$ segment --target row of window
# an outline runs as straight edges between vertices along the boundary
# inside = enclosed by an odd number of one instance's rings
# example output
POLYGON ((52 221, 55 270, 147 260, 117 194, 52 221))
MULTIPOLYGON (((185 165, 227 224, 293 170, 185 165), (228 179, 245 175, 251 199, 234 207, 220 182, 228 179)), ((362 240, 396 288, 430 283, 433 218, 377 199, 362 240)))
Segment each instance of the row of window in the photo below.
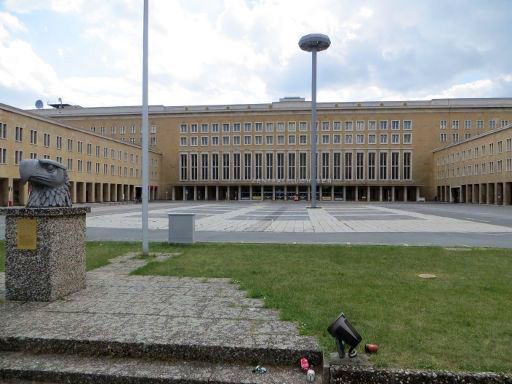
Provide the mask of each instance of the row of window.
MULTIPOLYGON (((101 146, 97 145, 93 147, 93 144, 89 143, 85 143, 86 151, 87 155, 92 156, 93 154, 93 149, 96 157, 100 157, 101 153, 103 152, 103 157, 106 158, 110 157, 110 159, 134 163, 138 163, 139 156, 136 154, 130 154, 125 151, 110 149, 103 147, 103 151, 102 150, 101 146)), ((76 143, 76 151, 79 153, 83 153, 84 149, 84 141, 79 141, 73 142, 75 140, 67 138, 67 152, 73 152, 76 143)), ((23 135, 24 131, 23 127, 16 126, 15 131, 15 140, 18 142, 23 142, 23 135)), ((34 145, 38 145, 38 130, 30 130, 30 144, 34 145)), ((48 148, 51 144, 51 135, 47 133, 43 133, 43 146, 48 148)), ((5 139, 7 138, 6 128, 6 124, 0 123, 0 138, 5 139)), ((55 145, 58 150, 62 149, 63 145, 63 136, 56 136, 55 145)))
MULTIPOLYGON (((343 135, 339 134, 333 134, 332 137, 328 134, 321 134, 317 135, 317 144, 365 144, 366 141, 369 144, 377 144, 377 138, 380 144, 401 144, 401 133, 387 135, 389 134, 355 134, 347 134, 343 135)), ((219 145, 220 139, 222 139, 222 145, 242 145, 242 136, 236 135, 234 136, 200 136, 202 137, 194 136, 188 137, 184 136, 180 137, 180 146, 198 146, 219 145)), ((270 145, 274 145, 274 137, 276 145, 285 145, 287 140, 287 145, 297 145, 297 135, 288 135, 286 140, 286 135, 265 135, 267 136, 258 135, 254 136, 246 134, 243 138, 243 145, 270 145)), ((412 133, 402 133, 402 144, 412 144, 412 133)), ((298 145, 308 145, 308 135, 298 135, 298 145)))
MULTIPOLYGON (((503 153, 504 149, 504 144, 503 140, 501 140, 496 142, 496 153, 495 150, 495 143, 485 144, 457 152, 452 153, 445 156, 439 159, 437 165, 442 165, 454 163, 461 161, 478 158, 480 156, 499 154, 503 153)), ((512 151, 512 138, 508 138, 505 140, 506 146, 506 151, 508 152, 512 151)))
MULTIPOLYGON (((456 167, 448 169, 446 168, 438 170, 438 179, 443 179, 449 177, 456 177, 473 176, 489 174, 499 173, 503 172, 503 160, 498 160, 496 161, 484 162, 482 163, 465 165, 461 167, 456 167)), ((512 172, 512 158, 507 158, 505 171, 512 172)))
MULTIPOLYGON (((488 121, 488 129, 496 129, 498 119, 492 119, 488 121)), ((459 129, 460 123, 459 125, 460 120, 451 120, 451 129, 459 129)), ((473 124, 471 120, 464 120, 464 129, 471 129, 473 124)), ((476 120, 476 129, 484 129, 484 120, 476 120)), ((448 124, 448 120, 440 120, 440 129, 447 129, 448 124)), ((501 120, 501 128, 509 124, 509 120, 501 120)))
MULTIPOLYGON (((309 180, 310 176, 309 152, 296 152, 280 153, 266 152, 268 153, 226 153, 180 154, 180 181, 211 180, 241 180, 262 181, 285 180, 293 181, 300 180, 309 180)), ((412 174, 412 153, 395 151, 389 152, 378 151, 380 152, 325 152, 317 154, 318 178, 324 180, 411 180, 412 174)))
MULTIPOLYGON (((263 122, 228 123, 204 123, 200 124, 196 123, 188 124, 184 123, 180 125, 180 133, 217 133, 221 130, 226 133, 231 132, 246 132, 275 132, 285 132, 286 128, 288 132, 303 131, 307 131, 310 124, 305 121, 298 122, 292 121, 287 122, 271 122, 261 123, 263 122)), ((403 130, 412 130, 412 120, 391 120, 390 125, 387 120, 371 120, 369 121, 359 120, 357 121, 332 121, 317 121, 317 129, 324 131, 341 131, 343 126, 345 131, 362 131, 366 129, 371 130, 388 130, 389 126, 393 130, 400 130, 402 124, 403 130)))
MULTIPOLYGON (((138 133, 142 133, 142 129, 141 127, 137 127, 134 125, 130 125, 129 129, 125 126, 120 126, 119 129, 119 134, 123 135, 127 133, 134 134, 138 133)), ((90 126, 90 131, 104 135, 106 131, 105 127, 103 126, 98 127, 94 126, 92 126, 91 128, 90 126)), ((157 133, 157 129, 156 125, 151 125, 150 129, 150 133, 152 134, 156 134, 157 133)), ((117 132, 117 127, 113 125, 110 129, 112 135, 115 135, 117 132)))

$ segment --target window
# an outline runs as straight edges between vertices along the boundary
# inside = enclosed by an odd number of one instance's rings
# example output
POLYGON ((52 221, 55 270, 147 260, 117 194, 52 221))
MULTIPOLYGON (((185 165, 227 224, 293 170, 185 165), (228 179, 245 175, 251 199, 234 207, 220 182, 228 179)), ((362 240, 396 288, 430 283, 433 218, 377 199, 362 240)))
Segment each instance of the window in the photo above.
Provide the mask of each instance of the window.
POLYGON ((457 142, 459 141, 459 134, 457 133, 453 133, 452 136, 452 142, 456 143, 457 142))
POLYGON ((496 172, 500 173, 501 172, 503 171, 503 162, 502 160, 498 160, 497 163, 497 167, 496 172))
POLYGON ((386 134, 380 134, 380 144, 387 144, 388 142, 388 135, 386 134))
POLYGON ((308 144, 307 143, 307 135, 300 135, 299 138, 299 144, 304 145, 308 144))
POLYGON ((369 152, 368 155, 368 179, 371 180, 375 180, 376 178, 376 153, 374 152, 369 152))
POLYGON ((23 128, 17 126, 15 129, 15 140, 18 142, 22 142, 23 140, 23 128))
POLYGON ((346 121, 345 124, 345 131, 353 131, 353 122, 351 121, 346 121))
POLYGON ((266 144, 269 145, 273 145, 273 136, 269 135, 267 135, 266 138, 266 144))
POLYGON ((296 123, 294 122, 288 122, 288 131, 291 132, 295 132, 296 130, 296 123))
POLYGON ((83 143, 82 141, 78 141, 77 146, 77 152, 79 153, 83 153, 83 143))
POLYGON ((37 145, 37 131, 35 130, 30 130, 30 144, 37 145))
POLYGON ((376 130, 376 121, 368 121, 368 130, 372 130, 372 131, 376 130))
POLYGON ((507 169, 505 170, 509 171, 512 171, 512 158, 508 158, 507 161, 507 169))
POLYGON ((214 133, 218 133, 219 131, 219 124, 217 123, 212 123, 211 128, 211 132, 214 133))
POLYGON ((233 126, 233 132, 241 132, 241 124, 239 123, 234 123, 233 126))
POLYGON ((77 163, 77 171, 79 172, 83 172, 83 162, 82 160, 78 160, 77 163))
POLYGON ((208 173, 209 168, 208 159, 208 154, 201 154, 201 179, 204 180, 208 180, 208 173))
POLYGON ((333 153, 333 179, 338 180, 342 179, 341 178, 341 154, 340 152, 337 152, 333 153))
POLYGON ((261 153, 256 153, 255 156, 255 177, 257 180, 261 180, 263 172, 262 173, 263 165, 263 157, 261 153))
POLYGON ((291 145, 295 145, 296 143, 296 136, 294 135, 288 135, 288 144, 291 145))
POLYGON ((196 154, 190 154, 190 158, 191 174, 191 180, 198 180, 198 155, 196 154))
POLYGON ((257 145, 261 145, 263 140, 262 141, 262 136, 260 135, 256 136, 255 137, 255 144, 257 145))
POLYGON ((203 123, 202 125, 201 123, 201 133, 208 133, 209 131, 209 125, 207 123, 203 123))
POLYGON ((362 134, 357 134, 356 137, 356 144, 364 144, 364 135, 362 134))
POLYGON ((92 145, 91 143, 87 143, 87 155, 91 156, 92 154, 92 145))
POLYGON ((37 153, 31 152, 29 154, 29 158, 32 159, 37 159, 37 153))
POLYGON ((496 127, 496 120, 489 120, 489 129, 495 129, 496 127))
POLYGON ((403 155, 403 179, 407 180, 411 180, 411 152, 404 152, 403 155))
POLYGON ((459 120, 453 120, 452 123, 452 129, 459 129, 459 120))
POLYGON ((392 134, 391 137, 391 143, 394 144, 399 144, 400 142, 400 135, 398 134, 392 134))
POLYGON ((341 144, 341 135, 339 134, 334 134, 333 137, 333 144, 341 144))
POLYGON ((263 130, 263 124, 259 122, 255 123, 255 131, 258 132, 262 132, 263 130))
POLYGON ((403 144, 411 144, 412 142, 412 134, 410 133, 404 133, 403 136, 403 144))
POLYGON ((285 136, 283 135, 278 135, 277 138, 277 144, 280 145, 284 145, 285 143, 285 136))
POLYGON ((506 150, 508 151, 512 151, 512 138, 507 138, 506 141, 506 150))
POLYGON ((440 142, 446 142, 447 140, 447 134, 445 133, 441 133, 440 136, 440 142))
POLYGON ((252 141, 252 136, 248 135, 245 135, 244 138, 244 145, 251 145, 252 141))
POLYGON ((180 157, 180 180, 187 180, 188 178, 187 158, 187 154, 181 154, 180 157))
POLYGON ((208 146, 208 138, 209 140, 208 136, 202 136, 201 139, 201 146, 208 146))
POLYGON ((7 135, 6 130, 7 132, 7 128, 5 123, 0 123, 0 139, 6 139, 7 135))
POLYGON ((330 129, 330 123, 329 121, 325 121, 323 122, 322 123, 322 131, 329 131, 330 129))
POLYGON ((56 145, 57 149, 62 149, 62 137, 60 136, 56 136, 56 145))
POLYGON ((290 180, 294 180, 295 178, 295 153, 288 153, 288 179, 290 180))
POLYGON ((467 129, 471 129, 472 122, 470 121, 472 120, 465 120, 464 123, 464 128, 467 129))
MULTIPOLYGON (((219 155, 217 154, 212 154, 212 179, 214 180, 218 180, 219 178, 219 155)), ((212 125, 212 129, 213 131, 213 127, 212 125)))
POLYGON ((196 124, 191 124, 191 133, 198 133, 198 125, 196 124))
POLYGON ((180 146, 187 146, 187 137, 180 137, 180 146))
POLYGON ((330 158, 329 153, 322 153, 321 156, 321 179, 325 180, 330 178, 329 170, 329 162, 330 158))
POLYGON ((229 180, 230 178, 230 161, 229 154, 225 153, 224 153, 222 157, 223 159, 223 179, 225 180, 229 180))
POLYGON ((67 169, 68 171, 72 171, 73 169, 73 159, 67 159, 67 169))
POLYGON ((7 160, 7 152, 6 148, 0 148, 0 164, 6 164, 7 160))
POLYGON ((284 132, 285 130, 285 126, 284 122, 278 122, 277 125, 276 131, 279 132, 284 132))
POLYGON ((356 121, 356 129, 357 131, 361 131, 365 129, 365 122, 363 121, 356 121))
POLYGON ((244 132, 252 132, 252 123, 248 122, 244 123, 244 132))
POLYGON ((353 138, 352 134, 346 134, 345 137, 345 144, 352 144, 353 142, 353 138))
POLYGON ((472 133, 466 132, 464 136, 465 140, 466 140, 471 138, 471 134, 472 133))
POLYGON ((333 122, 333 130, 336 131, 340 131, 341 129, 341 122, 337 121, 333 122))
POLYGON ((233 145, 240 145, 241 141, 241 137, 237 135, 238 136, 233 136, 233 145))
POLYGON ((494 143, 490 143, 489 146, 489 155, 493 155, 494 153, 494 143))
POLYGON ((265 131, 268 132, 273 132, 273 123, 269 122, 267 122, 266 125, 265 131))
POLYGON ((266 178, 267 180, 271 180, 273 177, 273 153, 266 153, 266 178))
POLYGON ((444 129, 443 130, 447 128, 447 121, 445 120, 441 120, 440 123, 440 129, 444 129))
POLYGON ((398 180, 399 178, 399 152, 392 152, 391 155, 391 179, 394 180, 398 180))
POLYGON ((403 130, 412 130, 412 121, 410 120, 404 120, 403 123, 403 130))
POLYGON ((352 153, 348 152, 346 152, 345 155, 345 162, 344 160, 345 166, 345 179, 350 180, 352 179, 352 153))
POLYGON ((399 130, 400 128, 400 121, 398 120, 392 120, 391 123, 391 129, 394 130, 399 130))
POLYGON ((501 120, 501 127, 503 127, 507 126, 509 122, 507 121, 509 120, 501 120))
POLYGON ((99 157, 100 155, 100 149, 101 149, 99 145, 98 144, 95 148, 95 153, 96 157, 99 157))
POLYGON ((503 141, 499 141, 497 144, 497 153, 502 153, 503 151, 503 141))
POLYGON ((307 178, 307 153, 302 152, 302 153, 299 154, 299 179, 304 180, 307 178))
POLYGON ((374 134, 369 134, 368 137, 368 144, 376 144, 376 135, 374 134))
POLYGON ((299 130, 302 131, 307 131, 307 122, 299 122, 299 130))
POLYGON ((477 129, 481 130, 482 129, 484 128, 484 121, 482 120, 477 120, 477 129))
POLYGON ((252 174, 251 175, 252 163, 252 158, 251 153, 245 153, 244 156, 244 179, 247 180, 251 180, 252 174))
POLYGON ((222 136, 222 144, 225 145, 229 145, 230 143, 230 136, 222 136))
POLYGON ((284 178, 284 153, 277 153, 277 179, 279 180, 283 180, 284 178))
POLYGON ((382 130, 387 130, 388 128, 388 121, 385 120, 381 121, 383 120, 379 121, 379 129, 382 130))
POLYGON ((230 132, 230 124, 228 123, 224 123, 223 126, 223 132, 230 132))
POLYGON ((356 155, 356 178, 357 180, 361 180, 364 179, 364 153, 362 152, 357 152, 356 155))
POLYGON ((330 138, 328 134, 324 134, 326 135, 322 135, 322 144, 329 144, 329 138, 330 138))
POLYGON ((191 139, 190 141, 190 145, 193 146, 197 146, 198 144, 198 138, 197 136, 193 136, 189 139, 191 139))
POLYGON ((150 138, 150 144, 151 146, 155 146, 156 144, 156 137, 154 136, 150 138))

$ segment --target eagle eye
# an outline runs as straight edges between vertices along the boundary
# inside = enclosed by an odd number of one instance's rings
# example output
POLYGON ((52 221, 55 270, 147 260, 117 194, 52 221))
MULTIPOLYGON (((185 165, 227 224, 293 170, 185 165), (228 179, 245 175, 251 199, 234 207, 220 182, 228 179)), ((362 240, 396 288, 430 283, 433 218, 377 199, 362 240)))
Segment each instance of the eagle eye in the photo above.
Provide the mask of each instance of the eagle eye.
POLYGON ((55 171, 55 166, 54 166, 50 164, 46 166, 46 168, 48 172, 52 172, 55 171))

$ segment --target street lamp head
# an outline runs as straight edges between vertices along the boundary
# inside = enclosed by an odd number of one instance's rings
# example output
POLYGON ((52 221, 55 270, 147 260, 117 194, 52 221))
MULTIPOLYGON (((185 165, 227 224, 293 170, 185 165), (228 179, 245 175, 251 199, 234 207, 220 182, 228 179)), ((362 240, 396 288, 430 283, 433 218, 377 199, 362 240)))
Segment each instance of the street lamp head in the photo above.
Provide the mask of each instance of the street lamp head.
POLYGON ((329 47, 331 43, 329 38, 327 35, 316 33, 318 34, 309 34, 302 37, 299 41, 299 46, 302 50, 310 52, 315 51, 321 51, 325 50, 329 47))

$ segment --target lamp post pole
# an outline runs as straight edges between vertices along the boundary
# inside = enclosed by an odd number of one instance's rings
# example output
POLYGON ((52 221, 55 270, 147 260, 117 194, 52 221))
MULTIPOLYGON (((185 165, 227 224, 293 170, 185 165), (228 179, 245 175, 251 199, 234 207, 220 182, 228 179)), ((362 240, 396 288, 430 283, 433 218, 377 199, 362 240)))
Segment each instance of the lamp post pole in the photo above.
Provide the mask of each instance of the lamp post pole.
POLYGON ((144 0, 143 34, 143 66, 142 115, 142 231, 143 255, 147 256, 149 252, 148 233, 148 202, 149 176, 148 159, 149 155, 148 130, 148 0, 144 0))
POLYGON ((312 104, 311 127, 312 136, 311 139, 311 195, 312 197, 311 208, 317 208, 317 195, 316 191, 317 187, 317 127, 316 94, 317 60, 317 52, 319 51, 326 50, 330 45, 330 41, 329 37, 323 34, 309 34, 302 37, 299 41, 299 46, 302 50, 307 51, 312 53, 312 104))

